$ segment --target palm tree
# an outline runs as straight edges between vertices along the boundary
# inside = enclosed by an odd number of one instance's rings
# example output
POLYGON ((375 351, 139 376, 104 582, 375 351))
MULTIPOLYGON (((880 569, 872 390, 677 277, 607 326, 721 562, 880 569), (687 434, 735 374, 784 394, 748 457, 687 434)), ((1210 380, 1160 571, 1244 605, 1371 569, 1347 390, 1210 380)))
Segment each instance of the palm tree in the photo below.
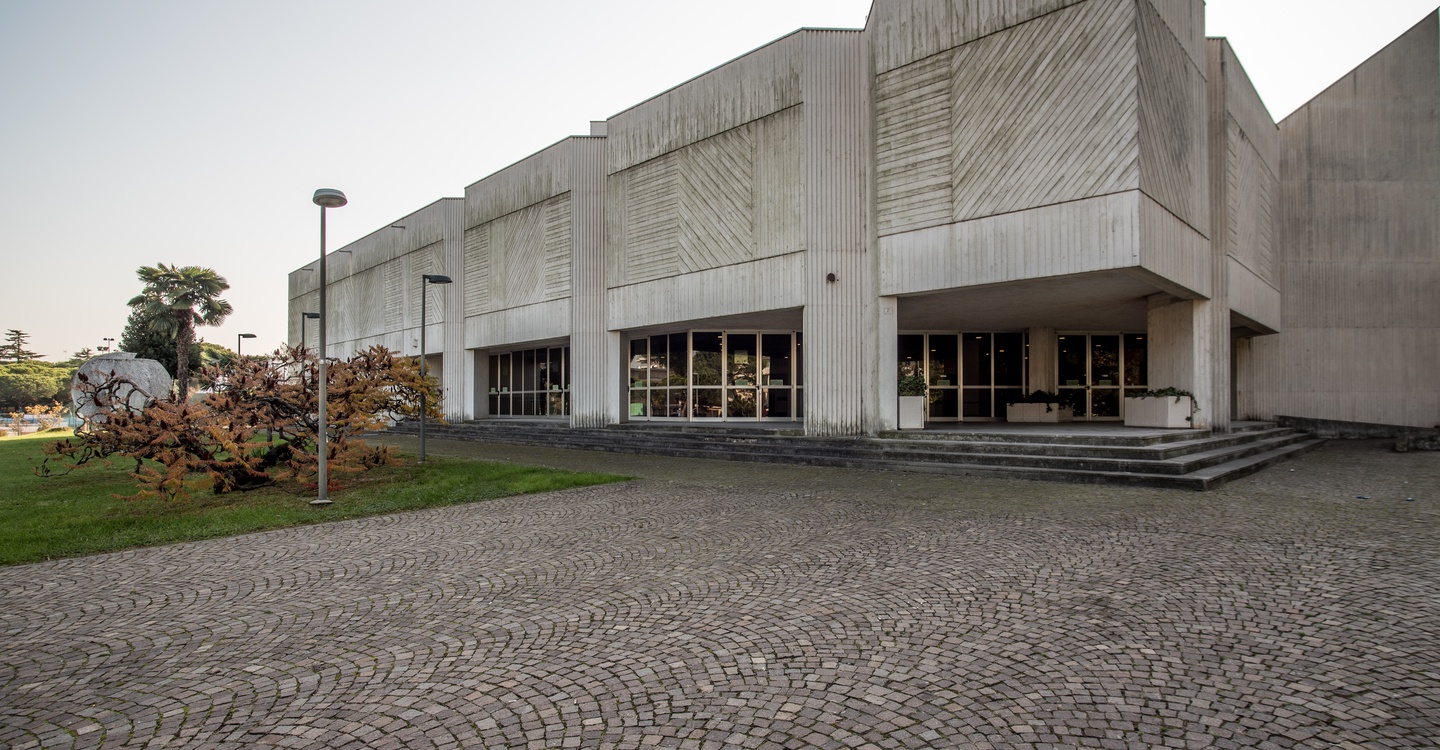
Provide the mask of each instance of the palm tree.
POLYGON ((152 329, 168 337, 174 335, 176 350, 176 381, 181 399, 188 398, 189 354, 197 325, 219 325, 232 311, 232 306, 217 295, 229 288, 229 283, 212 269, 195 266, 179 267, 161 263, 154 267, 142 266, 136 273, 145 286, 142 292, 127 303, 150 314, 152 329))

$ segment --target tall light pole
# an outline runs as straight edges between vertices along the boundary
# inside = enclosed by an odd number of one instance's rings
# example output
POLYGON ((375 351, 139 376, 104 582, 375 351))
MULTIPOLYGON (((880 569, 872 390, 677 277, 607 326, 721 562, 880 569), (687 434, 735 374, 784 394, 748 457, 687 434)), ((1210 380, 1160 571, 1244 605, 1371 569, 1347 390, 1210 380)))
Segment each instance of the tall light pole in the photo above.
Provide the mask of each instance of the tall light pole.
POLYGON ((306 347, 306 321, 309 319, 318 319, 320 316, 318 312, 303 312, 301 320, 301 351, 304 352, 306 347))
MULTIPOLYGON (((422 306, 420 352, 422 382, 426 377, 427 373, 426 342, 426 301, 428 296, 425 284, 452 284, 452 279, 446 275, 434 274, 422 274, 423 281, 421 291, 422 306)), ((426 411, 427 407, 425 391, 421 391, 420 428, 419 434, 420 442, 420 450, 419 463, 424 463, 426 458, 426 411)))
POLYGON ((106 346, 98 348, 100 351, 109 352, 113 351, 114 346, 113 345, 116 339, 113 337, 103 337, 101 341, 108 342, 106 346))
POLYGON ((327 505, 331 503, 328 497, 328 430, 326 400, 327 396, 326 335, 326 290, 327 282, 326 259, 326 209, 343 207, 348 202, 343 192, 336 189, 323 188, 315 190, 312 202, 321 207, 320 238, 318 328, 318 419, 317 442, 318 486, 317 498, 311 501, 311 505, 327 505))
POLYGON ((236 361, 238 362, 241 358, 241 342, 243 339, 256 338, 256 334, 250 333, 241 333, 237 335, 236 361))

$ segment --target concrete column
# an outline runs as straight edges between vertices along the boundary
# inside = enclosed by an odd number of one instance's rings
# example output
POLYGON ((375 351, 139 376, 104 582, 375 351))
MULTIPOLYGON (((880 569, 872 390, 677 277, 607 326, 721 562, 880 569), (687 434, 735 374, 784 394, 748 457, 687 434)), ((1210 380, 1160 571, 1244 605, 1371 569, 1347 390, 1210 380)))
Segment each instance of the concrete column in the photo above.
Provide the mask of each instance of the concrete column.
POLYGON ((878 350, 877 407, 876 430, 894 430, 898 428, 898 299, 894 297, 878 297, 879 317, 876 340, 878 350))
POLYGON ((466 412, 469 419, 479 419, 490 416, 489 409, 488 391, 490 386, 489 381, 488 350, 468 350, 465 357, 466 377, 465 382, 469 384, 466 399, 466 412))
POLYGON ((802 84, 804 107, 801 217, 806 247, 803 324, 806 344, 805 430, 808 435, 827 436, 864 434, 876 430, 886 406, 880 392, 877 284, 875 276, 873 202, 873 112, 870 55, 865 35, 861 32, 805 30, 802 84))
POLYGON ((462 421, 470 418, 474 411, 468 402, 472 389, 463 338, 464 302, 464 200, 460 198, 448 198, 443 201, 444 218, 443 273, 452 277, 453 283, 444 287, 444 309, 438 331, 427 331, 427 346, 436 339, 430 337, 432 333, 439 333, 442 361, 439 371, 442 387, 442 412, 448 421, 462 421))
POLYGON ((1214 359, 1217 348, 1212 302, 1205 300, 1184 300, 1161 294, 1150 298, 1148 317, 1148 384, 1150 388, 1174 387, 1193 393, 1199 410, 1193 417, 1192 426, 1196 428, 1210 428, 1212 410, 1217 409, 1213 381, 1214 359))
POLYGON ((570 325, 571 399, 570 423, 572 427, 601 427, 616 421, 608 403, 609 335, 606 329, 605 301, 606 295, 605 267, 604 204, 605 139, 601 137, 573 138, 572 182, 571 315, 570 325))
POLYGON ((606 424, 617 424, 628 419, 629 358, 624 335, 618 331, 606 331, 604 335, 606 368, 602 380, 606 398, 605 415, 606 424))
POLYGON ((1030 391, 1042 390, 1052 393, 1056 392, 1058 387, 1057 377, 1058 345, 1057 331, 1053 328, 1033 327, 1028 330, 1028 382, 1030 391))

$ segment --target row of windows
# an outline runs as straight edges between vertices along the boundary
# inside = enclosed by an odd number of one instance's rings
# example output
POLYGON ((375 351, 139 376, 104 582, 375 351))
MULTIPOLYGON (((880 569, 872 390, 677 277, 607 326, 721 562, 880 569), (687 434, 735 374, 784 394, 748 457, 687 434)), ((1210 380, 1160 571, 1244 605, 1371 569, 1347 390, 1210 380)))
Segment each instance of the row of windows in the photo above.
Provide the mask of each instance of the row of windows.
MULTIPOLYGON (((695 331, 630 339, 629 417, 633 419, 760 419, 799 420, 804 418, 803 334, 799 332, 764 332, 695 331)), ((1028 342, 1025 333, 990 332, 900 334, 897 341, 898 377, 919 376, 927 385, 927 420, 1003 418, 1006 404, 1015 401, 1028 390, 1028 342)), ((1145 336, 1138 334, 1070 334, 1058 336, 1059 399, 1074 409, 1076 416, 1117 417, 1124 392, 1144 389, 1147 358, 1145 336)), ((517 351, 489 356, 489 414, 501 416, 567 416, 570 412, 570 354, 568 345, 517 351)))

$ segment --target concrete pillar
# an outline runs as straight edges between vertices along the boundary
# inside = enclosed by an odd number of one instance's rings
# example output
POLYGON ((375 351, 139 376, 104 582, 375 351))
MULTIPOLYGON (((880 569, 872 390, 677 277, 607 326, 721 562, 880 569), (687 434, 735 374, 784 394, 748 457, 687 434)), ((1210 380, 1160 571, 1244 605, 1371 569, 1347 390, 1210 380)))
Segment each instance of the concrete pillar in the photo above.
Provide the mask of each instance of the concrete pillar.
POLYGON ((1056 328, 1033 327, 1028 330, 1028 383, 1030 391, 1044 391, 1055 393, 1058 387, 1057 377, 1058 341, 1056 328))
POLYGON ((1150 298, 1147 324, 1148 342, 1148 386, 1154 389, 1172 387, 1188 391, 1194 395, 1199 411, 1193 415, 1192 426, 1198 429, 1210 428, 1211 412, 1217 408, 1214 387, 1214 359, 1217 348, 1215 327, 1211 307, 1214 303, 1207 300, 1184 300, 1161 294, 1150 298))
POLYGON ((806 244, 803 327, 806 347, 805 429, 808 435, 825 436, 865 434, 876 430, 887 407, 880 395, 879 336, 873 198, 873 112, 870 55, 865 35, 857 31, 805 31, 804 61, 801 79, 804 107, 801 217, 806 244))
POLYGON ((606 365, 602 380, 606 400, 604 413, 607 424, 618 424, 628 418, 629 359, 625 336, 620 331, 607 331, 604 335, 604 345, 606 365))
POLYGON ((572 427, 599 427, 617 422, 610 408, 608 395, 609 355, 609 334, 606 329, 605 300, 606 290, 604 253, 605 247, 604 229, 605 141, 604 137, 579 137, 573 139, 572 182, 571 314, 570 327, 571 398, 570 423, 572 427))
POLYGON ((442 413, 447 420, 460 421, 470 418, 474 411, 467 404, 467 397, 472 391, 466 364, 468 358, 464 349, 463 332, 464 308, 464 199, 448 198, 443 200, 444 222, 443 270, 437 271, 452 277, 453 284, 443 286, 444 303, 439 331, 427 330, 427 349, 435 339, 428 337, 438 332, 442 351, 441 365, 437 369, 442 385, 442 413))
POLYGON ((469 390, 467 408, 470 419, 480 419, 490 416, 488 395, 490 386, 489 379, 490 374, 488 350, 476 349, 468 352, 465 358, 468 375, 466 382, 471 384, 469 390))
POLYGON ((878 318, 876 342, 878 349, 878 366, 879 376, 876 383, 877 400, 876 423, 877 430, 894 430, 898 427, 898 299, 894 297, 879 297, 878 302, 878 318))

